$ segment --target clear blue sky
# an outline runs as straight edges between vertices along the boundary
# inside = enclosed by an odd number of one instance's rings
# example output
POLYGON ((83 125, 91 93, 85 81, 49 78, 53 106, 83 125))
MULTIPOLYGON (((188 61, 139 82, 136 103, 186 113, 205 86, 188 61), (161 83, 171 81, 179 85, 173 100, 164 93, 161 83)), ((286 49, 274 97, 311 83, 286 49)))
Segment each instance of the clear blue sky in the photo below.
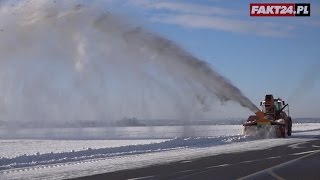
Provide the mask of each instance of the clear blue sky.
MULTIPOLYGON (((292 116, 299 117, 320 117, 319 105, 320 97, 320 1, 309 1, 311 5, 311 17, 249 17, 249 5, 251 1, 195 0, 128 0, 126 1, 113 1, 109 7, 113 11, 131 16, 134 21, 149 29, 174 41, 185 49, 201 59, 208 62, 212 67, 233 82, 251 100, 258 105, 267 92, 286 99, 290 104, 292 116)), ((234 109, 232 113, 236 115, 243 115, 243 112, 234 109)))

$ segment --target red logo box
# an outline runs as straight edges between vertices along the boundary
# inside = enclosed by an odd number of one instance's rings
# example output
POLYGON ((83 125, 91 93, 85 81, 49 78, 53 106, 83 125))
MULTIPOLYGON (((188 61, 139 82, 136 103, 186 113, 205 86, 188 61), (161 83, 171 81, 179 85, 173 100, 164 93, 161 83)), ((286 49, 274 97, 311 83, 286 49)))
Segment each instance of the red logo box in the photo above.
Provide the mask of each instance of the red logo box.
POLYGON ((291 3, 251 3, 250 6, 250 16, 310 16, 310 3, 295 3, 297 4, 291 3))

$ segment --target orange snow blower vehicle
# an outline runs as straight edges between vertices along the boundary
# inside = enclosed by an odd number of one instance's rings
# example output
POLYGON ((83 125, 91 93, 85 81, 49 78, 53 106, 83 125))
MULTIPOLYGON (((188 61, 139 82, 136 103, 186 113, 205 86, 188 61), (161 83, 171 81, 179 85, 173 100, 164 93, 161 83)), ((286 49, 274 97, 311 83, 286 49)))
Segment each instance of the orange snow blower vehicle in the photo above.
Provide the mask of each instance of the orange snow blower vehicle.
POLYGON ((289 114, 289 105, 287 104, 280 98, 276 99, 273 98, 273 95, 270 94, 265 96, 265 100, 260 103, 261 109, 255 113, 255 115, 250 116, 244 124, 243 122, 244 130, 245 135, 265 137, 269 137, 271 138, 276 137, 280 137, 285 138, 287 134, 287 136, 291 136, 292 128, 292 120, 289 114))

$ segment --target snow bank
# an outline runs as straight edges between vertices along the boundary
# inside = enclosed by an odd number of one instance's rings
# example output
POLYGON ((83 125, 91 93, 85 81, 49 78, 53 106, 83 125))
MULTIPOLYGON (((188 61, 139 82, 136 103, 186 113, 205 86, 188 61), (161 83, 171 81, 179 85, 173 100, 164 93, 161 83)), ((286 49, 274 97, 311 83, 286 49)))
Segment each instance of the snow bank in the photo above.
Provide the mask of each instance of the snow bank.
MULTIPOLYGON (((230 135, 210 137, 183 137, 164 140, 141 140, 140 145, 138 141, 131 140, 101 141, 92 141, 92 144, 88 146, 81 145, 84 141, 71 141, 78 146, 66 145, 67 141, 61 144, 63 151, 54 151, 50 152, 42 151, 43 146, 37 146, 37 142, 44 142, 40 141, 35 141, 28 146, 40 150, 24 155, 18 154, 0 158, 0 177, 3 179, 31 179, 35 178, 42 179, 61 179, 78 177, 121 170, 125 169, 136 168, 157 164, 167 163, 176 161, 191 160, 197 158, 216 155, 220 154, 271 148, 276 146, 301 142, 312 140, 320 135, 320 123, 314 123, 312 124, 294 124, 294 132, 292 137, 283 139, 282 138, 274 139, 260 139, 239 135, 230 135), (104 145, 96 145, 99 143, 104 143, 104 145), (85 147, 89 148, 83 149, 85 147)), ((31 140, 16 140, 14 141, 6 140, 6 142, 15 143, 15 148, 20 149, 27 144, 22 141, 33 141, 31 140)), ((9 151, 8 147, 1 150, 9 151)), ((2 146, 4 141, 0 141, 2 146)), ((10 147, 9 143, 5 146, 10 147)))
POLYGON ((44 154, 53 152, 54 153, 69 152, 73 150, 76 151, 86 150, 89 148, 93 149, 108 148, 133 145, 138 145, 163 142, 168 139, 158 139, 136 140, 28 140, 21 139, 19 140, 0 140, 0 158, 12 158, 24 155, 44 154))
POLYGON ((37 165, 44 165, 69 162, 85 160, 118 156, 119 156, 148 153, 164 151, 179 149, 184 148, 195 148, 215 146, 230 143, 247 141, 249 137, 239 135, 239 136, 208 137, 199 137, 181 138, 177 138, 161 142, 155 143, 134 145, 130 145, 117 147, 100 148, 96 149, 89 148, 85 150, 76 151, 72 150, 68 152, 52 153, 54 152, 46 153, 42 154, 38 153, 31 155, 26 154, 10 158, 4 157, 0 158, 0 170, 15 168, 25 167, 37 165))

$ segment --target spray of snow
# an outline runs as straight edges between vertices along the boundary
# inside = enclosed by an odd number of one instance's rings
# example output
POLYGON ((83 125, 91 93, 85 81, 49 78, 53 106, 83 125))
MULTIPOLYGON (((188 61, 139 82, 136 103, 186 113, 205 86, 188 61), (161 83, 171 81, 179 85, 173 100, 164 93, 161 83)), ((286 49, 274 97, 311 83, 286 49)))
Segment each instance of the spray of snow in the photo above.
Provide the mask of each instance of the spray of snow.
POLYGON ((62 122, 69 120, 113 120, 130 117, 158 119, 165 118, 188 118, 198 116, 204 111, 210 109, 210 105, 217 99, 221 101, 234 101, 255 112, 258 108, 226 79, 213 70, 208 64, 185 51, 171 41, 139 27, 133 26, 122 17, 114 15, 102 8, 106 4, 96 5, 102 1, 96 3, 81 1, 49 1, 36 0, 32 1, 0 1, 0 55, 0 114, 2 120, 15 121, 31 121, 36 120, 62 122))
POLYGON ((267 139, 272 138, 277 138, 277 127, 273 126, 267 126, 263 127, 251 126, 252 127, 247 127, 245 131, 243 131, 243 135, 244 134, 251 137, 259 138, 263 138, 267 139))

